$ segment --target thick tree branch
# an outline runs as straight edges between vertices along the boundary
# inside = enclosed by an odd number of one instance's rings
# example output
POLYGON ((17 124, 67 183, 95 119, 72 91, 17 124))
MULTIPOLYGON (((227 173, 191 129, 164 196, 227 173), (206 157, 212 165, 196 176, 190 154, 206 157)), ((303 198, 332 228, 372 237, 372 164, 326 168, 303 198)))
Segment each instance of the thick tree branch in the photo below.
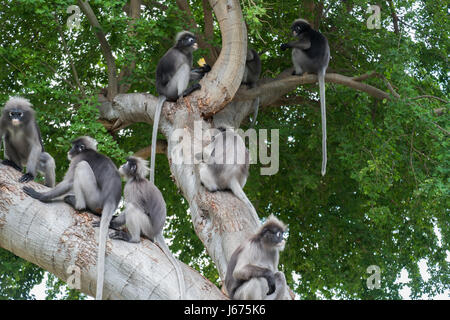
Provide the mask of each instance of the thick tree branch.
MULTIPOLYGON (((70 275, 67 271, 70 266, 77 266, 80 270, 80 291, 91 296, 95 296, 98 229, 90 224, 100 218, 90 213, 76 211, 62 201, 46 204, 25 195, 22 190, 23 184, 17 182, 21 175, 18 171, 0 164, 0 246, 20 257, 35 264, 52 273, 66 282, 70 275)), ((116 240, 107 240, 105 268, 105 282, 104 295, 105 299, 177 299, 179 294, 175 270, 160 248, 149 240, 142 239, 140 243, 134 244, 116 240)), ((219 289, 197 272, 180 262, 186 283, 186 299, 226 299, 219 289)), ((34 188, 43 190, 48 188, 33 182, 28 184, 34 188)))
MULTIPOLYGON (((144 159, 150 158, 151 152, 151 145, 149 146, 139 150, 134 153, 134 156, 143 158, 144 159)), ((156 153, 159 154, 167 154, 167 141, 163 140, 157 140, 156 153)))

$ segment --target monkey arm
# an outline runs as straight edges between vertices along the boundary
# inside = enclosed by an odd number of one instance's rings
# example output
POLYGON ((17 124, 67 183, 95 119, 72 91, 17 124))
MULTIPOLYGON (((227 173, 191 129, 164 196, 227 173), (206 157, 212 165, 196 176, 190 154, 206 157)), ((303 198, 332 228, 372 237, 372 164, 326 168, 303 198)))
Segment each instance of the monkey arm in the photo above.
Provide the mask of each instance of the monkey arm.
POLYGON ((288 42, 289 43, 283 43, 281 46, 281 50, 283 50, 283 51, 289 48, 294 48, 298 49, 305 50, 309 49, 311 47, 311 43, 310 40, 305 38, 300 40, 288 42))
POLYGON ((32 188, 27 186, 23 187, 23 191, 28 195, 33 198, 34 198, 43 202, 47 202, 68 192, 72 189, 73 181, 73 179, 66 179, 68 180, 64 180, 55 186, 55 188, 43 193, 38 192, 32 188))
POLYGON ((237 280, 241 280, 246 281, 252 279, 250 278, 262 277, 266 279, 268 283, 269 289, 267 295, 272 294, 275 290, 275 280, 273 271, 270 269, 254 265, 248 264, 240 268, 236 267, 233 273, 233 277, 237 280))
POLYGON ((190 71, 190 81, 200 80, 205 74, 211 70, 211 68, 209 65, 205 64, 205 65, 199 68, 195 68, 190 71))
POLYGON ((27 160, 26 169, 27 173, 22 176, 19 180, 19 182, 24 183, 28 182, 34 179, 38 165, 41 153, 42 147, 43 146, 39 143, 34 142, 36 141, 29 141, 29 143, 33 145, 27 160))

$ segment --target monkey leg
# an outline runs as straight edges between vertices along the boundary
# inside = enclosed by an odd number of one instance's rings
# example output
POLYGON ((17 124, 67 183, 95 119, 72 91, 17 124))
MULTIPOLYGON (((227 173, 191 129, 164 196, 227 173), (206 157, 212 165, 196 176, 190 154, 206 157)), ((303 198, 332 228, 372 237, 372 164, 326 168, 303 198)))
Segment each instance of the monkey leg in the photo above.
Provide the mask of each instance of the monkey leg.
POLYGON ((76 165, 74 175, 73 190, 75 194, 75 209, 80 210, 88 208, 94 212, 96 212, 102 207, 100 190, 99 190, 95 176, 89 164, 85 161, 82 161, 76 165))
POLYGON ((17 171, 22 172, 22 168, 14 162, 8 159, 4 159, 2 162, 2 164, 8 166, 12 167, 17 170, 17 171))
POLYGON ((268 300, 290 300, 291 298, 288 291, 287 290, 287 285, 284 273, 277 271, 274 275, 276 288, 274 293, 267 295, 265 299, 268 300))
POLYGON ((126 226, 130 234, 130 238, 129 242, 136 242, 136 243, 140 241, 141 232, 145 234, 148 238, 153 239, 154 236, 152 230, 149 217, 140 209, 135 206, 131 203, 128 203, 126 210, 126 226))
POLYGON ((183 97, 185 97, 192 93, 193 92, 197 90, 200 90, 201 89, 201 85, 198 83, 195 84, 188 88, 182 93, 183 97))
POLYGON ((199 170, 200 178, 201 182, 206 189, 211 192, 214 192, 218 190, 218 187, 216 183, 214 175, 211 172, 207 164, 203 163, 199 163, 199 170))
POLYGON ((123 212, 118 216, 113 218, 110 224, 110 228, 118 230, 120 227, 126 224, 126 216, 125 212, 123 212))
POLYGON ((266 279, 262 278, 251 278, 251 279, 243 283, 236 291, 233 298, 235 300, 262 300, 266 299, 266 294, 269 289, 266 279))
POLYGON ((45 185, 52 188, 55 186, 55 162, 53 158, 50 154, 49 154, 45 152, 41 153, 38 165, 38 171, 44 174, 45 178, 45 185))
POLYGON ((140 241, 131 241, 131 237, 129 233, 126 232, 121 230, 117 230, 109 234, 109 238, 111 239, 122 240, 128 242, 134 242, 136 243, 140 241))

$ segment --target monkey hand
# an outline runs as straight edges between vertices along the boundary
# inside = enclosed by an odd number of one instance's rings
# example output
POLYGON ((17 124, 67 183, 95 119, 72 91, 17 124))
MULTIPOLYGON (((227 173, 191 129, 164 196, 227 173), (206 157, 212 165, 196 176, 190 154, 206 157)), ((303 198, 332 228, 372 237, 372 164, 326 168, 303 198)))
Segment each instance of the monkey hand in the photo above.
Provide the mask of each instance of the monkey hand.
POLYGON ((268 281, 269 291, 268 290, 267 295, 270 295, 275 292, 275 287, 276 289, 275 283, 275 279, 273 275, 271 275, 266 277, 267 283, 268 281))
POLYGON ((23 186, 23 191, 29 196, 35 199, 39 200, 43 202, 49 202, 43 197, 42 193, 38 192, 32 188, 30 187, 25 186, 24 188, 23 186))
POLYGON ((281 44, 280 48, 282 51, 286 51, 284 50, 288 49, 289 46, 285 43, 283 43, 284 44, 281 44))
POLYGON ((27 173, 23 175, 19 180, 20 183, 26 183, 30 181, 34 180, 34 178, 33 174, 29 173, 27 173))
POLYGON ((210 66, 207 64, 206 64, 202 66, 203 72, 206 73, 210 71, 211 70, 211 66, 210 66))
POLYGON ((22 168, 17 165, 17 164, 12 161, 8 159, 4 159, 2 162, 2 164, 8 166, 12 167, 17 170, 21 172, 22 172, 22 168))

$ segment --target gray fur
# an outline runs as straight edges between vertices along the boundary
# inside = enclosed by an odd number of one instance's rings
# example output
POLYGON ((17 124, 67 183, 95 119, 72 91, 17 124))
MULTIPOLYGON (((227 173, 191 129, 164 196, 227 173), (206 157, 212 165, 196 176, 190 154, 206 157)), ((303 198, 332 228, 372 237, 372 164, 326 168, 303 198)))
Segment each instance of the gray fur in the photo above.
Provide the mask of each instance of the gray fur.
POLYGON ((259 223, 258 216, 254 207, 246 195, 243 191, 249 172, 249 153, 242 138, 230 128, 215 135, 212 142, 204 151, 203 160, 199 165, 200 180, 206 189, 211 192, 229 190, 233 192, 235 196, 242 200, 247 206, 251 212, 256 223, 259 223))
POLYGON ((175 101, 181 96, 185 96, 202 87, 198 83, 188 88, 189 82, 201 79, 208 69, 203 67, 192 70, 193 60, 192 52, 198 47, 194 34, 188 31, 182 31, 177 34, 175 43, 158 62, 156 73, 156 87, 157 91, 160 96, 155 111, 152 135, 151 162, 150 177, 150 181, 154 183, 154 179, 156 147, 157 134, 162 106, 166 100, 175 101))
POLYGON ((294 67, 293 75, 301 75, 305 72, 312 73, 316 73, 318 77, 320 96, 322 124, 322 166, 321 171, 322 177, 326 172, 327 155, 326 140, 327 135, 326 130, 326 113, 325 90, 325 74, 329 63, 330 55, 330 49, 326 37, 318 31, 313 30, 308 22, 303 19, 297 19, 292 24, 291 29, 298 40, 287 43, 282 45, 281 49, 284 50, 288 48, 292 48, 292 60, 294 67))
POLYGON ((111 234, 109 238, 135 243, 139 243, 141 234, 153 242, 157 242, 174 267, 177 274, 180 293, 180 299, 184 299, 185 285, 183 274, 180 266, 174 258, 166 244, 162 233, 166 218, 166 204, 160 190, 150 181, 145 178, 148 172, 147 161, 137 157, 129 157, 126 163, 122 165, 119 169, 120 174, 127 180, 124 191, 125 211, 111 221, 111 228, 117 229, 126 224, 128 232, 119 230, 111 234))
POLYGON ((35 119, 35 112, 32 108, 32 104, 26 99, 19 97, 12 97, 5 103, 0 120, 0 139, 3 138, 4 146, 4 155, 5 159, 2 163, 10 165, 21 171, 26 165, 26 173, 19 180, 19 182, 27 182, 35 178, 38 172, 44 174, 45 178, 45 185, 49 187, 54 187, 55 183, 55 162, 51 155, 45 152, 43 145, 39 128, 35 119), (14 116, 10 113, 21 113, 21 116, 14 116))
MULTIPOLYGON (((109 224, 121 198, 121 181, 116 167, 110 158, 97 152, 96 149, 97 142, 93 139, 89 137, 81 137, 72 142, 72 148, 67 155, 71 162, 63 180, 52 189, 44 193, 40 193, 29 187, 23 187, 24 192, 30 196, 44 202, 49 202, 65 194, 64 202, 68 203, 78 210, 83 210, 87 209, 95 213, 101 214, 99 238, 97 269, 97 286, 96 299, 102 299, 105 260, 106 240, 109 224)), ((98 226, 97 222, 92 225, 98 226)))
POLYGON ((228 293, 231 299, 244 300, 276 300, 285 299, 285 294, 287 287, 285 278, 283 273, 278 271, 279 256, 279 252, 284 249, 284 242, 282 235, 286 229, 285 225, 272 215, 254 236, 251 237, 235 250, 228 265, 226 274, 225 283, 228 293))

